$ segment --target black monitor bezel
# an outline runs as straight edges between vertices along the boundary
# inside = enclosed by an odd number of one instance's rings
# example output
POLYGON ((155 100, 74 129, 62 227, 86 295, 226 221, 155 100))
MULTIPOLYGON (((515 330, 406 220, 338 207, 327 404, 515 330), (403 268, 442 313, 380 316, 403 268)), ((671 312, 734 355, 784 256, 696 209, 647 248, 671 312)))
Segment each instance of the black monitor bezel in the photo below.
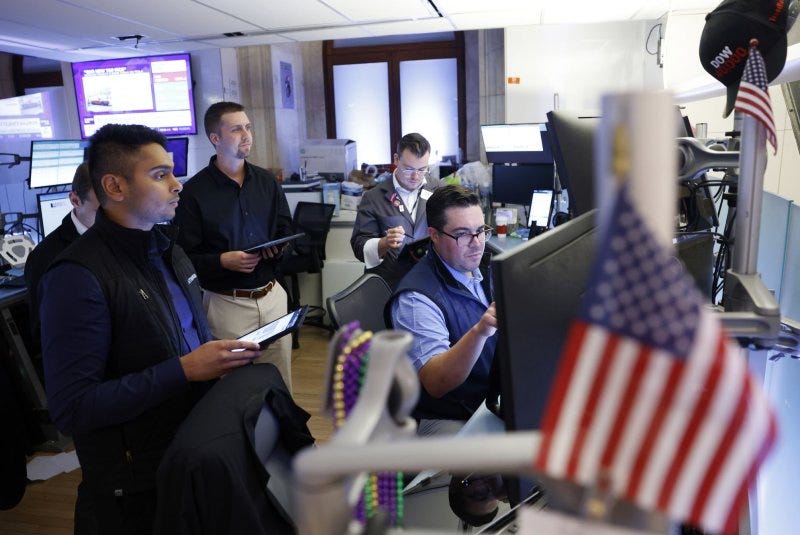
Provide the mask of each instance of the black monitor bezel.
POLYGON ((45 233, 43 216, 42 209, 42 201, 44 197, 58 195, 57 199, 64 198, 68 199, 71 189, 66 189, 66 190, 37 193, 37 200, 38 220, 40 239, 46 237, 47 233, 45 233))
MULTIPOLYGON (((582 296, 586 289, 597 243, 596 209, 529 240, 522 245, 493 257, 492 270, 498 326, 497 346, 490 374, 490 406, 497 393, 501 394, 500 414, 508 431, 540 429, 541 420, 569 328, 577 313, 582 296)), ((509 500, 516 504, 525 494, 529 480, 518 480, 508 485, 509 500)))
POLYGON ((547 112, 548 125, 547 130, 550 137, 551 148, 558 173, 561 187, 568 189, 570 214, 576 216, 586 213, 597 206, 594 191, 594 134, 599 124, 599 116, 583 116, 567 110, 558 110, 547 112))
MULTIPOLYGON (((167 137, 167 151, 170 152, 169 147, 170 143, 175 142, 179 144, 181 148, 182 161, 184 165, 183 169, 180 169, 176 164, 173 171, 174 177, 184 177, 188 176, 188 154, 189 138, 186 136, 179 136, 177 137, 167 137)), ((173 154, 173 164, 176 160, 173 154)))
POLYGON ((89 141, 84 139, 32 139, 30 143, 30 151, 29 155, 31 159, 27 180, 27 182, 29 189, 36 189, 66 186, 70 186, 74 178, 74 173, 80 163, 74 166, 72 174, 67 182, 61 182, 32 185, 33 158, 34 148, 36 144, 47 144, 69 142, 74 142, 83 145, 84 157, 83 161, 86 161, 88 146, 89 148, 89 141))

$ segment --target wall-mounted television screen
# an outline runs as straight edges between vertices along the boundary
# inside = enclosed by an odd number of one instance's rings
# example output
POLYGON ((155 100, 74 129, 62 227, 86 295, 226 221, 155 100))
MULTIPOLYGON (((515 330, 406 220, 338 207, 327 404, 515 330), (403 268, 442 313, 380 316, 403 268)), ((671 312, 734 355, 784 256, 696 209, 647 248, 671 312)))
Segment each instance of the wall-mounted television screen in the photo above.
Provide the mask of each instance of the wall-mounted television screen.
POLYGON ((142 124, 158 130, 166 135, 179 135, 196 134, 196 128, 189 53, 78 62, 72 64, 73 77, 82 137, 86 139, 102 126, 109 123, 130 124, 142 124))
POLYGON ((0 141, 4 142, 14 139, 45 139, 54 137, 52 105, 50 99, 50 93, 43 92, 8 98, 0 100, 0 141))
POLYGON ((29 185, 30 189, 71 184, 77 167, 85 160, 85 151, 88 146, 89 142, 84 140, 31 140, 31 155, 29 185))

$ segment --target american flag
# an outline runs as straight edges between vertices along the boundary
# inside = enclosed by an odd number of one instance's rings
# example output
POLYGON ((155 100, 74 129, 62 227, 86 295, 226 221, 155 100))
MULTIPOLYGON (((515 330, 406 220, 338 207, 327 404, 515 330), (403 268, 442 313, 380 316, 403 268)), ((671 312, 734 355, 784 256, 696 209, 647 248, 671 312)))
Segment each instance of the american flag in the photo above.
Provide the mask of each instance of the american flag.
POLYGON ((677 259, 652 238, 633 206, 627 184, 621 186, 614 215, 601 246, 578 316, 569 333, 542 422, 542 446, 534 462, 537 468, 557 478, 567 478, 626 498, 646 509, 659 509, 675 520, 688 522, 714 532, 735 532, 740 508, 745 502, 748 487, 776 435, 776 420, 758 383, 750 375, 740 347, 727 338, 720 321, 703 304, 703 298, 677 259))
POLYGON ((751 43, 748 56, 734 106, 735 110, 740 111, 755 118, 765 127, 768 140, 776 154, 777 146, 776 131, 770 98, 768 92, 768 82, 765 64, 764 60, 756 45, 751 43))

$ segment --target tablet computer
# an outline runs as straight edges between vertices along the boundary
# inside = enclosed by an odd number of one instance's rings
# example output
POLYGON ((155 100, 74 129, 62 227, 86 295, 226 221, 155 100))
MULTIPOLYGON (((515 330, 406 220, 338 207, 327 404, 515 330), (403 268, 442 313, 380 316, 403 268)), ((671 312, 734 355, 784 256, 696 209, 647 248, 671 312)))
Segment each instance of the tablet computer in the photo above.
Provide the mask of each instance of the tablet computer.
POLYGON ((300 237, 304 236, 306 234, 304 232, 300 232, 292 235, 272 240, 250 247, 243 249, 244 252, 249 253, 255 253, 259 251, 264 248, 282 244, 300 237))
POLYGON ((427 236, 405 245, 398 257, 398 261, 416 263, 426 254, 430 244, 430 237, 427 236))
MULTIPOLYGON (((257 342, 262 350, 274 340, 299 329, 302 324, 308 309, 308 304, 297 309, 250 332, 238 338, 240 340, 257 342)), ((243 351, 241 350, 232 350, 235 351, 243 351)))

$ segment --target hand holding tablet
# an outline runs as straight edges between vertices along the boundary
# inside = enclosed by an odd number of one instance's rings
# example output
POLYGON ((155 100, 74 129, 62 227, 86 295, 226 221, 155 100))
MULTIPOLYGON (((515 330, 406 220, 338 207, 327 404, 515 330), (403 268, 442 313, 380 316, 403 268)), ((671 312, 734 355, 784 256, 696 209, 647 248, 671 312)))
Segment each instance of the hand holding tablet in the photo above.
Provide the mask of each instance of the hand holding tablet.
POLYGON ((301 232, 288 236, 272 240, 250 247, 242 250, 245 252, 251 254, 257 253, 263 249, 285 243, 305 235, 305 233, 301 232))
MULTIPOLYGON (((255 342, 263 349, 273 341, 300 328, 308 309, 307 305, 299 308, 248 333, 236 339, 255 342)), ((233 352, 242 351, 242 349, 234 349, 233 352)))

